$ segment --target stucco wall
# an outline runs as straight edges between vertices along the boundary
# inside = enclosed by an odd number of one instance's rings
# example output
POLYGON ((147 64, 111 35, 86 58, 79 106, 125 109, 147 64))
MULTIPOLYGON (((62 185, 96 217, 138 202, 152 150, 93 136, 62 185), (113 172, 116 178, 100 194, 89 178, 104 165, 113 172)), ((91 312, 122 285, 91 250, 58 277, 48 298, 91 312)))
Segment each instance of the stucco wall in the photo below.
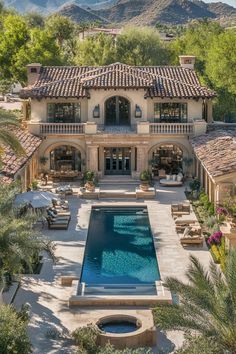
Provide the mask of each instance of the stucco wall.
POLYGON ((189 120, 202 118, 202 99, 197 100, 175 99, 144 99, 145 90, 141 89, 139 90, 90 90, 90 99, 53 99, 31 100, 31 122, 38 122, 40 121, 45 122, 47 118, 47 103, 70 102, 80 102, 81 106, 81 122, 92 121, 98 124, 104 124, 105 110, 105 103, 107 99, 113 96, 121 96, 127 98, 130 102, 130 106, 131 126, 141 121, 152 119, 154 116, 154 102, 175 102, 188 103, 188 118, 189 120), (93 119, 93 110, 96 105, 100 105, 100 119, 93 119), (134 117, 135 109, 136 104, 139 105, 142 111, 142 118, 138 119, 134 117))
POLYGON ((153 99, 149 98, 145 101, 147 101, 148 112, 147 117, 148 120, 152 120, 154 117, 154 103, 163 103, 167 102, 176 103, 187 103, 188 105, 187 111, 188 113, 188 120, 197 119, 202 118, 202 98, 197 101, 192 99, 193 100, 181 99, 169 99, 167 98, 163 99, 159 98, 155 98, 153 99))
POLYGON ((87 109, 88 105, 87 101, 88 101, 86 98, 82 99, 63 99, 59 98, 61 99, 49 99, 35 100, 31 100, 31 122, 46 122, 47 120, 47 104, 50 103, 59 103, 63 102, 67 103, 72 102, 78 103, 79 101, 81 105, 81 121, 86 123, 87 119, 87 109))
POLYGON ((88 121, 93 121, 99 124, 105 124, 105 103, 108 98, 115 96, 120 96, 124 97, 129 100, 130 104, 130 111, 131 125, 135 124, 140 121, 144 121, 147 116, 147 100, 144 99, 144 95, 145 91, 143 90, 90 90, 91 97, 88 101, 88 121), (135 104, 139 105, 142 111, 142 118, 138 119, 134 117, 135 109, 135 104), (93 111, 94 107, 99 104, 100 108, 100 119, 93 119, 93 111))

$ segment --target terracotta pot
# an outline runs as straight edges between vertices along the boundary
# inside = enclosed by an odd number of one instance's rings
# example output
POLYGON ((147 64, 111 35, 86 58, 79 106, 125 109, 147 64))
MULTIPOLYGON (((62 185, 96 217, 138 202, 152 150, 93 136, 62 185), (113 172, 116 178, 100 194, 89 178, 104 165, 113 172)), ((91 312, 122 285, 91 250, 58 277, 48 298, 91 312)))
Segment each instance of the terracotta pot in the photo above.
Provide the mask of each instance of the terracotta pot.
POLYGON ((140 189, 144 191, 148 191, 149 189, 149 183, 147 182, 141 182, 140 189))
POLYGON ((85 186, 86 190, 91 191, 89 192, 93 192, 95 190, 95 186, 93 182, 88 182, 90 181, 86 182, 85 186))

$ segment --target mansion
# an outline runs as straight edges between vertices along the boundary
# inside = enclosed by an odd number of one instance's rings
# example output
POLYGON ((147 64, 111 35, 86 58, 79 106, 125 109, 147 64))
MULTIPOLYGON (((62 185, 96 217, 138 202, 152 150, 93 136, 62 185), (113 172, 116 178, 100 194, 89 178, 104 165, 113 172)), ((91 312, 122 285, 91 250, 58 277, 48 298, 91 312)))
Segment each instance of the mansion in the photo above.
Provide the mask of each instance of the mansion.
MULTIPOLYGON (((44 169, 49 173, 72 171, 81 174, 87 170, 93 171, 100 177, 108 175, 128 175, 136 180, 143 170, 149 169, 154 177, 158 177, 160 171, 170 174, 182 173, 188 176, 197 176, 201 181, 211 200, 218 202, 220 190, 217 186, 219 176, 221 184, 225 171, 214 176, 210 174, 210 169, 199 151, 198 137, 207 136, 211 142, 211 132, 206 133, 208 126, 213 126, 212 101, 216 93, 201 84, 194 70, 195 56, 180 56, 180 66, 146 66, 138 67, 117 63, 100 67, 45 67, 37 63, 27 65, 28 85, 21 92, 24 119, 27 125, 27 132, 41 141, 35 145, 35 150, 30 156, 26 171, 20 176, 25 186, 44 169)), ((236 158, 228 169, 226 160, 226 182, 235 188, 236 180, 236 158)), ((232 144, 235 144, 235 131, 230 131, 232 144)), ((216 131, 214 139, 218 139, 216 131)), ((204 144, 209 144, 206 138, 204 144)))

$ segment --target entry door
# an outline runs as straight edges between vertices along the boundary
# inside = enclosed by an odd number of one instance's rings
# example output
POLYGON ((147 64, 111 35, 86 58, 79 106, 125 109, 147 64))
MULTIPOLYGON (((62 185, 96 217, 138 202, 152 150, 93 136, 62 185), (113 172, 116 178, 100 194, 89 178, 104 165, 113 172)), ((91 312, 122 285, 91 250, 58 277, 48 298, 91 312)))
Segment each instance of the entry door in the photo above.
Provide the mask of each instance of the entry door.
POLYGON ((130 125, 130 106, 129 102, 126 98, 119 96, 115 96, 110 98, 106 101, 105 108, 105 124, 108 125, 130 125))
POLYGON ((104 153, 105 161, 105 171, 104 171, 106 175, 129 175, 131 172, 131 152, 130 148, 106 148, 104 153))

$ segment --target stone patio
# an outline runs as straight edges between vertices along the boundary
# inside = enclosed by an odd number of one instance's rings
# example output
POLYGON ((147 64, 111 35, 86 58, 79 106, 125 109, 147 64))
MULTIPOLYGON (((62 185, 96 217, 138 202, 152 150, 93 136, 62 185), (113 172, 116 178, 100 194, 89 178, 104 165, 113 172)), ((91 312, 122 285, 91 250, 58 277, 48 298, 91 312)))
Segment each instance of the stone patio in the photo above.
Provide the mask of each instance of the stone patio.
MULTIPOLYGON (((76 196, 68 196, 72 217, 68 231, 58 230, 42 230, 44 234, 56 243, 56 255, 58 260, 55 265, 46 253, 45 258, 40 275, 35 275, 23 278, 21 286, 14 300, 14 305, 18 308, 27 301, 32 307, 29 330, 35 353, 41 354, 68 353, 73 353, 74 349, 69 341, 47 339, 45 335, 49 329, 55 328, 67 334, 79 326, 93 322, 100 316, 121 312, 121 308, 77 308, 69 309, 67 302, 73 289, 69 287, 61 287, 60 282, 61 275, 80 275, 90 213, 91 205, 96 204, 108 203, 123 204, 146 203, 148 207, 151 226, 155 241, 159 266, 162 279, 168 276, 175 276, 185 281, 184 273, 189 262, 188 258, 191 253, 195 255, 207 266, 211 257, 206 246, 202 248, 194 247, 184 249, 180 244, 171 215, 170 204, 174 202, 181 202, 185 200, 184 187, 170 188, 157 186, 157 195, 155 200, 139 201, 119 200, 118 202, 114 200, 98 201, 80 199, 76 196)), ((182 342, 182 334, 178 332, 169 332, 167 337, 158 331, 157 336, 158 346, 154 349, 154 353, 160 353, 159 348, 165 349, 164 353, 172 353, 175 346, 179 346, 182 342)), ((122 310, 129 314, 138 314, 142 312, 142 316, 151 316, 150 310, 145 308, 131 307, 122 310)))

